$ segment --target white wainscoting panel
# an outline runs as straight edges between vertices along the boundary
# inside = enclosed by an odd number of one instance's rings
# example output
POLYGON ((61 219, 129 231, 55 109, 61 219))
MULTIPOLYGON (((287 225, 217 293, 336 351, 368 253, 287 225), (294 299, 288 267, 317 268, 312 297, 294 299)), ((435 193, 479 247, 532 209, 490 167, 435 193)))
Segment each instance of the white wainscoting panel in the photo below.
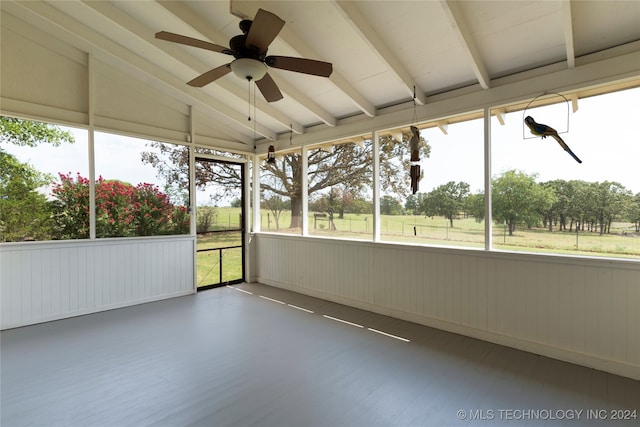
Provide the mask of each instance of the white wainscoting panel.
POLYGON ((10 243, 0 245, 0 288, 1 328, 5 329, 136 304, 195 292, 194 283, 194 260, 195 238, 190 236, 115 239, 99 239, 92 241, 67 241, 10 243))
POLYGON ((519 253, 487 252, 482 250, 441 248, 382 243, 362 242, 260 233, 254 236, 258 261, 255 276, 259 282, 505 345, 633 378, 640 379, 640 262, 519 253))

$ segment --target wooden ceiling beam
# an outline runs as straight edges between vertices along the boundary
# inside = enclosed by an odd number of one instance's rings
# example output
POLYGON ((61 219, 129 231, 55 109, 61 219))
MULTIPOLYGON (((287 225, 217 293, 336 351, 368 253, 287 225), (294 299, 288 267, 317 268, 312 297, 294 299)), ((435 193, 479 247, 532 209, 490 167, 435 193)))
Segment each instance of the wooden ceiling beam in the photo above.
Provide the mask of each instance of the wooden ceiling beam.
POLYGON ((333 3, 345 19, 367 44, 373 53, 391 69, 402 84, 406 91, 411 97, 415 96, 415 100, 417 104, 422 105, 426 104, 426 96, 424 92, 396 56, 379 34, 370 24, 358 9, 357 2, 337 0, 333 3))
POLYGON ((575 51, 574 46, 573 23, 573 19, 570 0, 564 0, 562 3, 562 7, 564 27, 565 46, 567 61, 568 68, 575 68, 575 51))
MULTIPOLYGON (((369 117, 375 117, 377 113, 376 107, 354 88, 338 71, 334 69, 330 77, 330 81, 352 101, 356 107, 369 117)), ((286 44, 301 57, 308 58, 321 59, 320 55, 305 43, 301 41, 301 38, 292 31, 286 24, 277 37, 286 44)), ((257 11, 258 4, 254 2, 245 2, 231 1, 231 13, 239 17, 254 16, 257 11)))
POLYGON ((475 75, 480 85, 484 89, 489 89, 491 86, 491 80, 473 37, 464 19, 460 4, 459 2, 450 0, 442 0, 440 3, 468 58, 475 75))

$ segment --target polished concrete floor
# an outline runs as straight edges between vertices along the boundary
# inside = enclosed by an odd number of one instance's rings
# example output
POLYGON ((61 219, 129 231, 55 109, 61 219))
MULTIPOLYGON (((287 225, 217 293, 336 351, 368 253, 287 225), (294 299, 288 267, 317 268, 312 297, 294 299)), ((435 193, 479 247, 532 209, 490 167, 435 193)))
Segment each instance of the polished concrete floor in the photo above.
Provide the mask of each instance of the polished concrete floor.
POLYGON ((640 425, 640 382, 441 331, 261 285, 246 284, 206 291, 190 296, 1 332, 1 426, 295 426, 491 426, 495 425, 596 426, 640 425), (631 420, 611 420, 617 415, 631 420))

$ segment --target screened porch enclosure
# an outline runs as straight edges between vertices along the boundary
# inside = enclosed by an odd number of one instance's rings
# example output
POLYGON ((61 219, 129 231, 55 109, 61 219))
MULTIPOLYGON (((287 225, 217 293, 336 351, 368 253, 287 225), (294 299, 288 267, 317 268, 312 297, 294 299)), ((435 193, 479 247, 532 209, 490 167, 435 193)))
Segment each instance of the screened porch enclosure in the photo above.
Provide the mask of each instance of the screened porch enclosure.
MULTIPOLYGON (((253 17, 264 2, 12 1, 1 1, 0 115, 80 130, 83 139, 58 147, 1 147, 8 154, 55 178, 60 171, 75 188, 86 186, 87 197, 75 205, 83 220, 73 234, 48 220, 67 218, 60 198, 32 187, 42 210, 46 232, 15 234, 0 245, 0 329, 11 329, 193 294, 204 288, 239 281, 264 284, 640 380, 640 237, 631 214, 637 188, 637 96, 629 102, 613 102, 604 126, 594 129, 593 105, 604 104, 604 97, 637 93, 640 86, 640 10, 637 2, 584 1, 542 2, 268 2, 270 9, 287 23, 269 53, 316 58, 334 63, 334 77, 303 76, 276 69, 268 71, 285 95, 279 102, 267 103, 255 86, 231 73, 201 89, 186 84, 194 77, 224 64, 225 56, 155 39, 156 31, 175 31, 222 45, 238 33, 239 16, 253 17), (561 134, 584 162, 577 164, 555 141, 523 138, 523 112, 528 103, 543 94, 543 105, 555 92, 567 98, 571 121, 570 132, 561 134), (157 143, 180 153, 179 186, 170 186, 153 171, 149 177, 124 175, 144 171, 139 154, 157 143), (420 159, 424 177, 412 202, 404 181, 408 129, 416 125, 432 151, 420 159), (537 204, 527 206, 526 215, 507 219, 503 187, 492 185, 500 178, 520 178, 537 204), (150 226, 143 215, 108 209, 123 193, 130 209, 142 192, 173 211, 150 226), (212 159, 212 173, 225 174, 214 165, 228 165, 245 180, 233 185, 197 184, 197 167, 212 159), (347 168, 362 166, 362 180, 319 188, 317 182, 343 171, 329 168, 332 164, 347 168), (58 170, 46 170, 35 163, 36 156, 55 164, 51 148, 82 160, 58 170), (577 210, 572 208, 598 194, 606 204, 577 210), (267 170, 263 163, 272 146, 276 163, 267 170), (440 197, 454 200, 454 211, 444 212, 440 197), (112 166, 121 167, 123 174, 107 173, 112 166)), ((2 207, 14 200, 0 193, 2 207)), ((564 132, 562 122, 545 122, 564 132)))

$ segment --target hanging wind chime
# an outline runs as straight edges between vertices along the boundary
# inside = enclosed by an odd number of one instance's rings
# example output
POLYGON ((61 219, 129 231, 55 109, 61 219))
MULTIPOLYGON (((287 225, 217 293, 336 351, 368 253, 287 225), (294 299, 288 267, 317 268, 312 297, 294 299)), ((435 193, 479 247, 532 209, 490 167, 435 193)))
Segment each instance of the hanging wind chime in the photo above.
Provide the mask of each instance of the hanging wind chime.
POLYGON ((272 145, 270 145, 268 149, 267 158, 266 163, 271 164, 275 163, 275 147, 272 145))
POLYGON ((412 194, 417 194, 419 187, 419 182, 421 178, 419 145, 420 139, 419 129, 413 125, 417 122, 415 86, 414 85, 413 108, 413 117, 412 124, 410 127, 411 133, 411 137, 409 141, 410 156, 410 173, 412 194))

